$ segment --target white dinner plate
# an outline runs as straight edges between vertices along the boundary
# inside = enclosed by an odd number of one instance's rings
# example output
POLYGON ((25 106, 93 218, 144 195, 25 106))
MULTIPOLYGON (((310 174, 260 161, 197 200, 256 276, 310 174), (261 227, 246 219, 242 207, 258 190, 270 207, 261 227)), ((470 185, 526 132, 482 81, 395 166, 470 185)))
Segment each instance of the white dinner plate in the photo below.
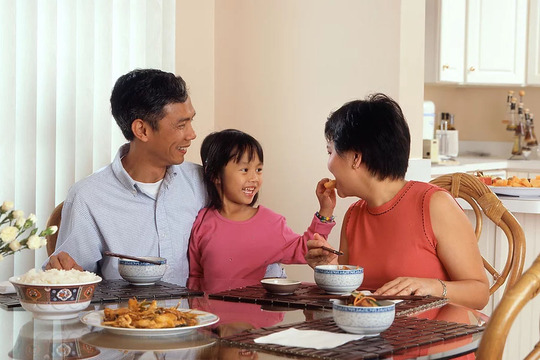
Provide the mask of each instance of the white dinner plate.
POLYGON ((528 187, 519 187, 497 186, 488 186, 495 194, 502 195, 520 197, 540 197, 540 188, 528 187))
POLYGON ((177 309, 180 311, 191 312, 197 315, 198 324, 193 326, 177 327, 173 328, 151 329, 124 328, 102 325, 104 314, 104 310, 99 310, 84 314, 80 318, 81 321, 86 324, 86 325, 104 329, 112 333, 123 335, 146 336, 176 335, 190 332, 196 329, 208 326, 216 323, 219 321, 219 317, 214 314, 198 310, 190 309, 177 309))
POLYGON ((152 337, 142 336, 126 336, 118 334, 113 334, 106 330, 89 332, 78 339, 84 343, 98 348, 113 349, 128 351, 152 351, 187 350, 200 349, 215 344, 216 339, 199 332, 193 332, 176 337, 170 336, 152 337))

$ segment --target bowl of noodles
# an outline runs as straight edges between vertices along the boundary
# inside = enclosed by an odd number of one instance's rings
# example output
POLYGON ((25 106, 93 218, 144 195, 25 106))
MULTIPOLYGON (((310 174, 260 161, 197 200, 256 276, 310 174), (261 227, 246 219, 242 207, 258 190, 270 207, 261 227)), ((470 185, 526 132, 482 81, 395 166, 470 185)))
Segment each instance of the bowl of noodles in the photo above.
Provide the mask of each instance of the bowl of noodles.
POLYGON ((351 265, 317 265, 314 270, 314 279, 317 285, 328 293, 333 294, 345 294, 350 293, 358 288, 362 284, 364 276, 364 271, 362 267, 351 265))
POLYGON ((87 271, 69 270, 61 270, 53 269, 42 271, 32 269, 23 275, 11 277, 9 280, 14 286, 21 304, 24 309, 33 313, 33 317, 37 319, 51 320, 58 319, 68 319, 77 317, 78 313, 88 307, 93 297, 96 286, 103 279, 95 274, 87 271))
POLYGON ((360 293, 355 292, 346 300, 341 300, 333 303, 333 317, 336 325, 346 332, 350 333, 366 335, 376 335, 388 329, 393 323, 395 316, 395 303, 388 300, 377 300, 369 296, 365 296, 360 293))

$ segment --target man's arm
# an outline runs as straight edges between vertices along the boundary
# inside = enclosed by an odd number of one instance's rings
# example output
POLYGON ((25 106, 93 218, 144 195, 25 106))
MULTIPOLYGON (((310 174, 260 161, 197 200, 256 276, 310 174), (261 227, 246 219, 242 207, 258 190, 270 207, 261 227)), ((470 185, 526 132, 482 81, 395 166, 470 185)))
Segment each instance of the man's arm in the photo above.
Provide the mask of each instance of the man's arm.
POLYGON ((101 251, 101 236, 99 232, 87 205, 82 201, 75 198, 70 201, 66 200, 62 210, 62 218, 58 235, 55 251, 50 257, 44 266, 45 270, 54 268, 67 270, 72 269, 92 271, 97 273, 98 267, 97 262, 102 258, 101 251))

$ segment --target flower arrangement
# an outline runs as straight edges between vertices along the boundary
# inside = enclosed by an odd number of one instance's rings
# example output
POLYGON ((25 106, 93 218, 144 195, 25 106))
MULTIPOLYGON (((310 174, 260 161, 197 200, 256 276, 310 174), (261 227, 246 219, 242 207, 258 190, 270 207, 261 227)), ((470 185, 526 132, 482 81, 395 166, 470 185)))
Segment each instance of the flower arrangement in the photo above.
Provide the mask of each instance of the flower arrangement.
POLYGON ((34 250, 46 245, 47 242, 45 237, 56 233, 58 229, 57 226, 52 226, 42 231, 38 235, 38 230, 35 226, 37 220, 35 214, 30 214, 26 219, 22 210, 13 210, 14 204, 10 201, 4 201, 0 209, 0 242, 0 261, 5 257, 23 249, 29 249, 34 250), (30 229, 28 236, 24 235, 30 229), (3 227, 3 225, 8 225, 3 227))

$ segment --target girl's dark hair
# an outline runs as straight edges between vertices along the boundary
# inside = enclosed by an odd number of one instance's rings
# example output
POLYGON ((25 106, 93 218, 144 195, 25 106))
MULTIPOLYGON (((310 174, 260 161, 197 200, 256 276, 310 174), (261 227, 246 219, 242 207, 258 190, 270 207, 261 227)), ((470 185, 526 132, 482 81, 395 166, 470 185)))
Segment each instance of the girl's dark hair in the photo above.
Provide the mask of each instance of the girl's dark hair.
MULTIPOLYGON (((207 206, 221 211, 223 204, 217 188, 218 184, 214 183, 216 179, 222 179, 223 172, 225 167, 231 160, 238 163, 244 154, 248 153, 248 161, 252 161, 257 155, 262 164, 263 162, 263 151, 259 142, 250 135, 235 129, 229 129, 211 133, 203 140, 200 151, 203 168, 203 179, 208 195, 208 202, 207 206)), ((256 202, 258 198, 258 192, 250 205, 253 206, 256 202)), ((220 185, 223 186, 223 180, 220 185)))
POLYGON ((400 107, 392 98, 380 93, 369 95, 365 100, 356 100, 347 103, 330 115, 325 125, 325 136, 328 141, 333 141, 335 150, 339 156, 348 151, 352 151, 362 155, 362 161, 373 176, 381 180, 388 178, 396 180, 404 178, 407 170, 410 150, 410 134, 408 126, 400 107))

